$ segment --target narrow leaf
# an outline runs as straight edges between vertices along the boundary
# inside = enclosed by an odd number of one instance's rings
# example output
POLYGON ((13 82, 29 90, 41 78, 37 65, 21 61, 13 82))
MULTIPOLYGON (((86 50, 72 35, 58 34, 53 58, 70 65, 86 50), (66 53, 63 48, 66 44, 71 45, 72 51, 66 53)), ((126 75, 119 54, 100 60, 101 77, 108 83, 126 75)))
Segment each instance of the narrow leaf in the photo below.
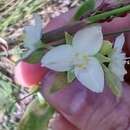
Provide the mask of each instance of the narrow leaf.
POLYGON ((69 33, 65 32, 65 38, 66 44, 72 44, 72 40, 73 38, 69 33))
POLYGON ((68 85, 67 78, 66 74, 64 73, 57 73, 55 77, 55 79, 52 85, 50 92, 53 93, 64 88, 68 85))
POLYGON ((100 53, 99 53, 95 55, 97 56, 96 57, 100 63, 109 63, 110 62, 110 58, 105 56, 100 53))
POLYGON ((48 123, 54 112, 54 109, 49 106, 45 103, 44 104, 40 104, 39 100, 37 99, 36 99, 32 101, 28 107, 18 126, 17 130, 47 130, 48 128, 48 123))
POLYGON ((111 53, 112 49, 112 43, 109 41, 104 41, 102 46, 100 52, 102 55, 109 55, 111 53))
POLYGON ((37 92, 37 96, 40 103, 43 104, 45 103, 45 99, 44 98, 40 92, 37 92))
POLYGON ((122 93, 122 86, 120 81, 115 74, 110 71, 104 64, 103 67, 105 74, 107 82, 114 95, 118 97, 121 97, 122 93))
POLYGON ((30 56, 26 58, 26 61, 31 64, 39 63, 39 62, 43 56, 44 52, 43 48, 39 49, 35 50, 37 51, 32 52, 32 54, 30 54, 30 56))
POLYGON ((13 96, 14 92, 13 88, 14 88, 13 84, 10 84, 12 83, 8 81, 3 79, 0 79, 0 110, 5 110, 5 112, 7 112, 11 111, 11 109, 14 105, 16 99, 14 95, 13 96))
POLYGON ((68 71, 67 74, 67 79, 68 83, 70 83, 76 78, 74 72, 75 71, 68 71))
POLYGON ((88 11, 92 11, 95 7, 95 0, 85 0, 84 2, 80 7, 76 13, 74 17, 75 20, 79 20, 81 17, 81 16, 85 15, 88 11))

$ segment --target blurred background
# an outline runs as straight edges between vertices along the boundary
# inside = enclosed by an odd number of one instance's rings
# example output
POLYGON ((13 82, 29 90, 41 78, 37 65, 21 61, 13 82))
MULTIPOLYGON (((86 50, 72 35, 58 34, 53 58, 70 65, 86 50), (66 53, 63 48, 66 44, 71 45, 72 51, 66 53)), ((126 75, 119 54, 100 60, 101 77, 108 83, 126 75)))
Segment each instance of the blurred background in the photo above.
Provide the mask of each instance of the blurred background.
POLYGON ((84 1, 81 0, 0 0, 0 130, 14 130, 16 127, 26 109, 28 104, 34 99, 35 95, 36 94, 29 95, 28 89, 26 89, 16 84, 13 79, 13 70, 16 63, 21 57, 23 52, 23 50, 21 47, 23 43, 22 44, 23 34, 23 27, 31 23, 32 21, 32 15, 33 13, 37 13, 42 17, 43 23, 43 27, 53 18, 60 15, 61 14, 67 12, 69 9, 80 5, 80 3, 84 1))

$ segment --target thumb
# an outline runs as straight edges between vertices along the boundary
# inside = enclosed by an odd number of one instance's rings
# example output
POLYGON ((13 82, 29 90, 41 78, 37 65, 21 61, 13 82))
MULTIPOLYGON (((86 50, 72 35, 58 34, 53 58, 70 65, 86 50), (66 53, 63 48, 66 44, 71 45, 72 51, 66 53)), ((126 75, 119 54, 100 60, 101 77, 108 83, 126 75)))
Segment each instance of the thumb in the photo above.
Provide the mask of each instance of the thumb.
POLYGON ((53 83, 55 82, 57 75, 57 73, 53 72, 49 72, 45 77, 42 82, 42 85, 41 92, 48 102, 59 112, 72 124, 79 129, 84 130, 113 130, 119 129, 123 130, 128 127, 127 126, 130 120, 130 93, 130 89, 128 85, 127 84, 123 84, 123 95, 122 99, 118 102, 116 98, 108 88, 106 85, 105 88, 104 92, 100 94, 94 93, 90 91, 87 89, 76 80, 72 83, 68 85, 63 89, 53 93, 49 93, 53 86, 54 88, 53 83))
POLYGON ((62 115, 58 114, 57 113, 55 118, 54 116, 54 119, 51 120, 49 125, 50 127, 51 128, 53 129, 51 130, 79 130, 76 128, 65 119, 62 115))
MULTIPOLYGON (((49 72, 45 77, 43 80, 42 85, 42 89, 41 91, 50 104, 54 106, 66 119, 70 121, 73 125, 82 130, 102 130, 119 129, 123 130, 126 128, 129 121, 130 117, 129 111, 130 105, 129 101, 128 101, 130 93, 130 89, 128 85, 124 84, 123 83, 124 89, 124 94, 122 100, 119 102, 117 102, 115 97, 112 94, 110 90, 109 90, 106 86, 104 91, 102 94, 98 94, 90 92, 90 91, 83 86, 76 80, 71 84, 67 86, 66 87, 66 88, 60 91, 53 93, 54 94, 49 93, 49 92, 57 74, 53 72, 49 72)), ((121 31, 122 29, 126 29, 130 27, 130 16, 129 13, 126 17, 120 18, 116 18, 111 22, 108 23, 106 22, 102 24, 104 34, 105 33, 113 32, 117 31, 121 31)), ((130 44, 129 33, 125 33, 126 39, 125 50, 129 55, 129 48, 130 44)), ((106 39, 110 39, 113 40, 113 35, 109 37, 106 37, 106 39)))

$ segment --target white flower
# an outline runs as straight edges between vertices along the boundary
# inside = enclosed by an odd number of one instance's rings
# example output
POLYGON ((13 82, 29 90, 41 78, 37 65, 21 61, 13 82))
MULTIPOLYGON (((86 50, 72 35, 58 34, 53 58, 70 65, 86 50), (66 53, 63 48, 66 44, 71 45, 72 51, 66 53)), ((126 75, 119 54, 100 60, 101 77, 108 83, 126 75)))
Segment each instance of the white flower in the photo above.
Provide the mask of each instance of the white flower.
POLYGON ((72 45, 62 45, 54 48, 47 53, 42 59, 42 66, 44 66, 53 70, 61 72, 68 71, 71 69, 75 69, 74 70, 75 75, 80 82, 85 86, 91 90, 95 92, 102 92, 104 87, 104 73, 102 68, 98 60, 96 59, 95 54, 97 54, 101 48, 101 47, 103 43, 103 39, 102 30, 100 25, 94 25, 83 29, 77 32, 74 37, 72 43, 72 45))
POLYGON ((122 34, 116 38, 114 46, 114 50, 110 56, 111 57, 111 61, 109 67, 110 70, 118 77, 120 81, 123 81, 124 79, 124 75, 126 74, 125 65, 126 61, 125 60, 125 53, 122 53, 122 48, 124 44, 125 40, 124 34, 122 34))

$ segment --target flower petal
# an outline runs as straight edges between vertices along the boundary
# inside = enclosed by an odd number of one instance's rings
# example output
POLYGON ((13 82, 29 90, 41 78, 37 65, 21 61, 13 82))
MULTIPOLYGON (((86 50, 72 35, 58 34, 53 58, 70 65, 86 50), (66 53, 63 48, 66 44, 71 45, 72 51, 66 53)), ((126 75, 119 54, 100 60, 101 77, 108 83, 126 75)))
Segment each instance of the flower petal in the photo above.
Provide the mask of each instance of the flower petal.
POLYGON ((118 52, 122 51, 123 46, 125 42, 125 37, 123 33, 121 35, 117 37, 115 41, 114 48, 118 50, 116 51, 120 51, 118 52))
POLYGON ((76 33, 73 39, 73 44, 77 51, 80 52, 85 52, 89 55, 93 55, 97 53, 100 49, 103 43, 103 36, 101 26, 99 24, 95 24, 97 25, 94 25, 87 27, 86 28, 81 30, 76 33))
POLYGON ((61 72, 64 71, 69 71, 67 70, 71 69, 72 65, 73 55, 73 50, 72 46, 68 45, 63 45, 56 47, 51 50, 45 54, 45 57, 44 55, 41 61, 43 67, 44 66, 50 69, 61 72))
POLYGON ((103 91, 104 85, 104 73, 102 68, 97 59, 93 57, 94 58, 90 58, 90 60, 89 60, 87 65, 85 69, 83 69, 76 67, 75 70, 75 74, 77 78, 84 86, 93 91, 99 93, 103 91))
POLYGON ((124 75, 128 72, 124 69, 126 68, 122 66, 118 66, 117 64, 111 64, 110 63, 109 68, 120 80, 120 81, 124 81, 124 75))
POLYGON ((125 68, 126 61, 124 60, 125 58, 125 53, 122 53, 117 50, 113 51, 113 52, 111 56, 111 61, 108 67, 109 67, 109 69, 121 80, 119 81, 123 81, 124 80, 124 76, 127 72, 125 68))
POLYGON ((24 46, 28 48, 28 49, 35 50, 37 45, 41 38, 42 34, 42 21, 40 16, 35 14, 34 16, 35 24, 30 26, 26 26, 24 29, 25 33, 26 33, 24 42, 24 46))

